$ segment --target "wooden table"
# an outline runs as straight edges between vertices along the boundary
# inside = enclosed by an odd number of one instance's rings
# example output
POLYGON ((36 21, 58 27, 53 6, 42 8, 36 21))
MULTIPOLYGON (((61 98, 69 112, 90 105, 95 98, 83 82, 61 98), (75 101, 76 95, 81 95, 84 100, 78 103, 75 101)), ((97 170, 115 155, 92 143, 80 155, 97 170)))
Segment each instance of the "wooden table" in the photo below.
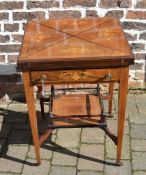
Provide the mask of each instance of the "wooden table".
MULTIPOLYGON (((45 75, 47 84, 51 84, 89 83, 104 83, 117 82, 119 83, 118 126, 118 130, 116 139, 117 149, 117 154, 116 163, 120 165, 121 152, 123 136, 125 115, 126 101, 127 95, 129 66, 135 62, 130 48, 121 26, 118 20, 110 17, 104 17, 102 18, 69 19, 64 19, 36 20, 28 22, 26 28, 22 46, 17 64, 17 68, 22 71, 28 109, 36 156, 37 162, 39 165, 41 161, 40 156, 40 147, 43 142, 51 133, 52 129, 48 129, 39 139, 35 105, 35 101, 33 91, 33 86, 41 84, 41 78, 45 75)), ((95 99, 91 95, 90 99, 94 104, 95 99)), ((81 97, 82 101, 85 97, 81 97)), ((72 101, 72 96, 69 100, 72 101)), ((92 110, 93 114, 96 111, 92 110)), ((64 97, 62 97, 63 101, 64 97)))

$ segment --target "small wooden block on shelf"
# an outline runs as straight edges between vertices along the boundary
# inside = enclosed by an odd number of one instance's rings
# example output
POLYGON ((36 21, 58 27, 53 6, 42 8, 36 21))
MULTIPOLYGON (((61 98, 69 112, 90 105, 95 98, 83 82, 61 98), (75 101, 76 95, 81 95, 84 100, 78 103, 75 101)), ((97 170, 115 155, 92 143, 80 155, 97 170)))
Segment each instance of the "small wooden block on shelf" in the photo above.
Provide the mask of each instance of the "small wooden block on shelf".
POLYGON ((101 106, 99 101, 99 97, 94 95, 84 94, 71 94, 67 95, 56 95, 53 99, 52 109, 52 113, 53 114, 49 115, 49 128, 56 128, 75 127, 83 127, 90 126, 90 127, 102 125, 106 125, 106 124, 103 119, 101 113, 102 113, 101 106))

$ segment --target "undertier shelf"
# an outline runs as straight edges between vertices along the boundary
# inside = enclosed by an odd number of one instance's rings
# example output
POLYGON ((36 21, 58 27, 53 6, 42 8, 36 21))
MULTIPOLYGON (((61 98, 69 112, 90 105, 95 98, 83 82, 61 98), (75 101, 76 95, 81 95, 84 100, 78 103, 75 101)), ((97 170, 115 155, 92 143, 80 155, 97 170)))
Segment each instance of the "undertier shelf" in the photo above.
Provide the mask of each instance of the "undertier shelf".
POLYGON ((48 127, 51 128, 56 128, 75 127, 87 127, 102 126, 106 126, 105 117, 101 115, 102 112, 100 103, 99 98, 98 96, 86 94, 70 94, 68 95, 59 95, 54 97, 53 99, 52 108, 52 112, 50 116, 49 114, 49 123, 48 127))

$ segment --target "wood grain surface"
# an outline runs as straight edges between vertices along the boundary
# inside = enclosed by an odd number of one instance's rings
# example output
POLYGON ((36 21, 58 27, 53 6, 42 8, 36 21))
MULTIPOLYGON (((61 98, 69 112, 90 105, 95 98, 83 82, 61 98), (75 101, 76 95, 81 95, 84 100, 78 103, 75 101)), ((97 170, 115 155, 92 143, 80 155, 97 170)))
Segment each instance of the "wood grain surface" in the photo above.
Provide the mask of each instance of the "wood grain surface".
POLYGON ((133 64, 134 61, 132 53, 119 21, 117 19, 108 17, 94 18, 72 19, 64 19, 56 20, 58 19, 40 20, 36 20, 28 22, 25 33, 18 61, 18 69, 22 70, 26 70, 30 69, 33 70, 56 69, 67 68, 69 69, 78 67, 78 66, 86 68, 92 67, 98 68, 102 61, 103 66, 107 65, 111 67, 113 66, 133 64))

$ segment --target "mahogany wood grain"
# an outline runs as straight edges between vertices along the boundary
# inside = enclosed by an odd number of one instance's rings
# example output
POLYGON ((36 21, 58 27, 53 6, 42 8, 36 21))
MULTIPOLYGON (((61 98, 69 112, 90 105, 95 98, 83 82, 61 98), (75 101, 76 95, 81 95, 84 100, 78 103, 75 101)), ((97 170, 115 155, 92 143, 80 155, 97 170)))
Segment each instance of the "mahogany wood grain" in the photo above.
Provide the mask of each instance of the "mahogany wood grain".
POLYGON ((49 127, 57 127, 78 126, 93 125, 97 126, 101 120, 101 109, 99 101, 99 97, 94 95, 84 94, 71 94, 67 95, 59 95, 55 96, 53 101, 52 108, 52 114, 53 118, 50 118, 50 124, 49 127), (52 123, 51 121, 52 119, 53 121, 52 123))
MULTIPOLYGON (((107 83, 118 81, 120 85, 119 92, 118 126, 117 141, 117 164, 120 164, 121 152, 123 136, 126 102, 128 83, 128 73, 129 65, 134 64, 134 58, 124 32, 118 19, 110 17, 96 17, 94 18, 72 19, 53 19, 29 21, 27 24, 24 37, 22 44, 21 49, 17 63, 17 69, 22 71, 25 90, 31 127, 38 165, 40 162, 40 150, 39 152, 40 145, 50 133, 50 131, 45 133, 39 140, 38 135, 37 121, 35 107, 35 103, 33 93, 33 85, 40 85, 40 77, 45 74, 47 78, 47 83, 50 84, 90 83, 108 82, 107 83), (107 73, 111 73, 111 78, 105 80, 104 78, 107 73)), ((95 115, 99 117, 100 109, 95 111, 98 101, 99 100, 94 98, 90 95, 89 102, 91 99, 92 103, 90 110, 88 105, 89 118, 94 124, 95 120, 95 115)), ((67 114, 68 108, 62 108, 61 103, 57 103, 57 98, 54 102, 56 105, 55 115, 57 116, 57 112, 62 110, 62 114, 67 114)), ((77 112, 78 116, 81 113, 77 111, 76 102, 70 99, 67 103, 64 98, 64 104, 68 105, 69 102, 74 106, 73 112, 77 112)), ((80 102, 81 111, 87 112, 83 98, 80 102)), ((110 89, 110 93, 108 99, 112 97, 113 86, 111 84, 110 89)), ((62 122, 60 117, 56 117, 54 122, 62 122)), ((111 112, 112 101, 109 102, 109 112, 111 112)), ((77 118, 79 123, 84 118, 77 118)))
POLYGON ((54 19, 29 21, 27 24, 19 58, 17 64, 17 68, 24 71, 31 70, 66 69, 76 69, 77 67, 84 68, 99 68, 107 66, 110 67, 121 65, 122 66, 132 64, 134 60, 132 53, 127 40, 125 36, 122 28, 118 20, 114 18, 110 17, 103 17, 99 18, 95 17, 96 18, 68 19, 62 19, 58 20, 54 19))
POLYGON ((117 144, 117 160, 116 160, 118 164, 120 164, 121 154, 122 147, 122 143, 124 131, 124 123, 125 119, 126 105, 127 97, 128 83, 128 79, 129 67, 125 67, 127 68, 122 68, 121 71, 120 79, 119 90, 119 95, 118 112, 118 128, 117 139, 118 137, 117 144))
POLYGON ((101 110, 99 102, 99 97, 97 96, 86 94, 76 94, 78 95, 72 94, 68 94, 70 95, 59 95, 54 97, 52 108, 52 113, 54 117, 61 117, 76 116, 96 116, 101 115, 101 110))
POLYGON ((46 76, 46 80, 45 83, 48 84, 56 84, 73 83, 91 83, 104 82, 119 81, 120 75, 120 68, 115 68, 113 69, 93 69, 75 70, 65 70, 47 71, 32 71, 31 74, 31 82, 33 85, 42 83, 41 82, 41 78, 45 75, 46 76), (106 77, 109 75, 111 75, 111 77, 106 77))
POLYGON ((51 123, 47 126, 50 128, 65 128, 70 127, 68 128, 72 127, 70 128, 75 127, 86 127, 84 126, 91 127, 96 126, 96 127, 101 125, 102 125, 102 126, 107 124, 102 122, 101 121, 101 117, 99 116, 94 116, 96 117, 90 116, 92 117, 84 116, 79 116, 75 117, 70 117, 66 118, 68 117, 63 118, 65 117, 55 118, 53 120, 53 124, 51 123))
POLYGON ((33 139, 35 149, 36 157, 38 165, 41 163, 40 154, 40 146, 38 134, 38 129, 37 122, 36 111, 35 106, 34 91, 32 86, 30 86, 30 84, 29 73, 27 72, 23 72, 22 74, 24 85, 26 97, 27 104, 29 116, 31 128, 33 139))

